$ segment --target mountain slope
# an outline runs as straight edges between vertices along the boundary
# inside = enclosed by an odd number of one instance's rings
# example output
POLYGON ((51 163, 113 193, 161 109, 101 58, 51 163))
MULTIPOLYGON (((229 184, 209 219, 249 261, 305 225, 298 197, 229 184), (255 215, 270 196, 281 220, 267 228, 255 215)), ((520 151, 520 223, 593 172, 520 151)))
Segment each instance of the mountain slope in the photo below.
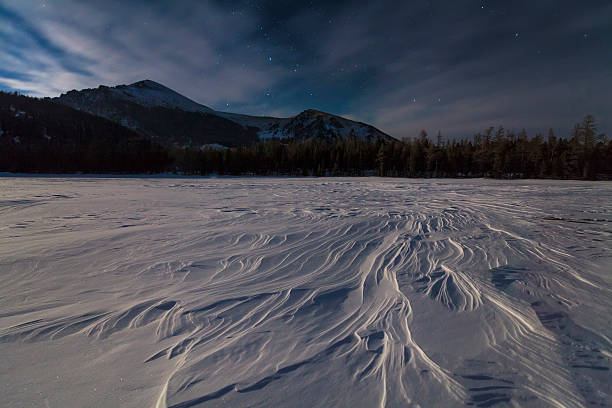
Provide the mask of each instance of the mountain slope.
POLYGON ((277 138, 282 139, 298 138, 303 140, 312 137, 321 137, 333 139, 338 138, 343 139, 349 137, 354 137, 365 140, 381 138, 387 140, 392 140, 393 138, 372 126, 361 122, 354 121, 335 115, 311 109, 308 109, 295 116, 287 118, 261 117, 230 113, 222 112, 216 112, 215 114, 226 118, 246 126, 257 127, 259 139, 277 138))
POLYGON ((354 137, 365 140, 375 140, 379 138, 390 140, 394 139, 370 125, 315 110, 307 110, 295 116, 287 118, 262 117, 217 111, 193 101, 162 85, 150 80, 146 80, 127 85, 121 85, 114 87, 101 86, 95 89, 73 90, 54 99, 59 102, 84 111, 107 118, 163 142, 170 142, 175 144, 196 146, 213 143, 229 146, 249 144, 257 140, 273 138, 284 139, 298 138, 302 140, 315 137, 332 139, 354 137))
POLYGON ((216 143, 228 146, 249 144, 257 140, 256 129, 248 128, 214 114, 213 110, 197 103, 153 81, 145 80, 129 85, 121 85, 114 87, 101 86, 98 88, 79 91, 74 90, 53 99, 73 108, 106 118, 138 132, 164 144, 174 144, 180 146, 197 146, 216 143))
POLYGON ((84 89, 80 91, 73 90, 63 95, 59 98, 61 102, 79 107, 83 110, 91 109, 91 107, 100 107, 100 103, 106 103, 113 101, 131 102, 146 107, 163 107, 171 109, 179 109, 190 112, 214 113, 214 110, 198 103, 160 84, 150 80, 144 80, 128 85, 120 85, 113 87, 102 86, 92 89, 84 89))
POLYGON ((169 163, 168 155, 161 146, 150 139, 110 120, 80 111, 48 99, 37 99, 15 94, 0 92, 0 171, 25 172, 156 172, 163 171, 169 163))

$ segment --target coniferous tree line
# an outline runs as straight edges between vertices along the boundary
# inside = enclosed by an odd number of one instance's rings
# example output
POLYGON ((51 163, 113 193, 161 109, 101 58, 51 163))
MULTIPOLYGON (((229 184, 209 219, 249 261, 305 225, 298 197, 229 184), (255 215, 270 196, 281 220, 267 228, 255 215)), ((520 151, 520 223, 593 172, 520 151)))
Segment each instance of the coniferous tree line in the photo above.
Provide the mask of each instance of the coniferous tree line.
POLYGON ((34 173, 66 173, 77 172, 100 173, 157 173, 166 171, 171 164, 167 149, 125 127, 100 117, 88 114, 48 100, 33 98, 11 93, 0 92, 0 171, 34 173))
POLYGON ((339 139, 312 138, 308 139, 273 140, 225 149, 190 147, 182 148, 172 144, 161 144, 111 121, 76 110, 55 102, 0 92, 0 171, 21 172, 157 173, 170 172, 185 174, 333 176, 456 177, 587 179, 612 179, 612 141, 598 131, 594 118, 589 115, 573 128, 569 137, 557 137, 551 129, 546 136, 538 134, 530 138, 524 130, 516 134, 501 127, 488 129, 469 138, 445 141, 440 133, 432 140, 424 130, 415 138, 391 141, 353 138, 339 139))
POLYGON ((185 149, 173 152, 177 167, 187 174, 224 174, 350 176, 376 175, 398 177, 482 177, 505 178, 611 179, 612 171, 612 144, 605 135, 598 133, 594 119, 589 114, 581 123, 576 125, 570 138, 557 138, 551 128, 545 138, 540 133, 529 139, 525 130, 517 134, 502 128, 491 128, 468 139, 443 141, 441 133, 432 141, 424 130, 417 138, 391 142, 382 140, 368 141, 355 138, 333 140, 315 139, 283 141, 277 140, 258 143, 250 146, 224 150, 212 149, 185 149))

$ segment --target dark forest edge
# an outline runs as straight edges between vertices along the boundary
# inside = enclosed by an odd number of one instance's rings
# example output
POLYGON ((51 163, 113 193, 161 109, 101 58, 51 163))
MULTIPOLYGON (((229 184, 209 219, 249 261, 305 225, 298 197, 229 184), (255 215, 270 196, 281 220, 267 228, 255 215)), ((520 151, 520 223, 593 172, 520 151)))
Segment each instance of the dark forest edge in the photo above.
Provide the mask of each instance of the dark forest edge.
POLYGON ((372 175, 398 177, 481 177, 504 178, 594 179, 612 179, 612 141, 598 131, 594 118, 588 115, 575 126, 568 138, 556 137, 551 129, 545 137, 539 134, 529 138, 524 130, 517 134, 502 128, 491 128, 468 139, 443 141, 440 134, 432 141, 424 130, 417 138, 398 141, 346 139, 268 140, 245 146, 225 149, 180 147, 160 144, 134 131, 102 118, 88 114, 48 100, 0 92, 0 172, 25 173, 111 173, 140 174, 175 173, 187 175, 283 175, 306 176, 363 176, 372 175))

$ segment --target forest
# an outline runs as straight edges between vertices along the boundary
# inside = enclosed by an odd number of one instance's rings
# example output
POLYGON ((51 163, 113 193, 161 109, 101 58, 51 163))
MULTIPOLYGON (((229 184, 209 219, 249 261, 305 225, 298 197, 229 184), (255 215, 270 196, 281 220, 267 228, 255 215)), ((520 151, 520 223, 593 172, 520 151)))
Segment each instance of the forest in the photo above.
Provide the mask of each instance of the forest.
POLYGON ((166 148, 127 128, 103 118, 79 111, 64 105, 44 99, 28 97, 14 93, 0 92, 0 172, 33 173, 158 173, 167 171, 171 163, 166 148))
POLYGON ((612 144, 604 134, 598 133, 594 118, 588 114, 581 123, 575 125, 569 138, 557 137, 551 129, 544 138, 540 133, 530 138, 524 130, 516 134, 501 127, 489 129, 470 138, 444 141, 440 133, 432 141, 424 130, 414 139, 409 138, 390 142, 382 140, 368 141, 354 138, 341 140, 313 139, 285 141, 275 140, 257 143, 250 146, 227 149, 189 149, 173 150, 171 154, 178 168, 186 174, 230 174, 328 176, 359 176, 372 175, 398 177, 471 177, 581 179, 609 179, 612 174, 612 144))
POLYGON ((530 137, 524 129, 518 134, 500 127, 487 129, 470 137, 446 141, 439 132, 433 139, 423 130, 417 137, 391 141, 353 138, 339 139, 312 138, 308 139, 270 140, 224 149, 205 147, 183 147, 175 143, 161 143, 111 121, 47 100, 0 92, 0 171, 28 173, 119 173, 143 174, 172 173, 190 175, 284 175, 307 176, 366 176, 371 175, 397 177, 480 177, 503 178, 612 179, 612 141, 599 131, 595 119, 589 114, 564 137, 555 135, 551 128, 546 135, 536 134, 530 137))

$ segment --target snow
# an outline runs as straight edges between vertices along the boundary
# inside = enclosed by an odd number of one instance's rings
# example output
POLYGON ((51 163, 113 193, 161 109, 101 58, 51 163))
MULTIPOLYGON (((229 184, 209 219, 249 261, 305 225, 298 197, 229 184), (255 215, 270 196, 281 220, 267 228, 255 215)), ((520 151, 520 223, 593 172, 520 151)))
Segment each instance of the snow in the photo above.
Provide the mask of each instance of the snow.
POLYGON ((284 134, 282 130, 291 120, 291 118, 260 117, 241 114, 222 112, 215 112, 215 115, 228 119, 245 127, 255 127, 259 129, 258 133, 258 137, 260 140, 264 140, 272 138, 277 138, 281 139, 289 137, 284 134))
POLYGON ((123 126, 130 129, 134 130, 138 129, 138 124, 134 119, 126 117, 123 117, 122 119, 121 117, 120 124, 123 126))
POLYGON ((205 144, 200 147, 200 150, 209 149, 220 150, 224 150, 228 149, 228 147, 220 144, 214 143, 210 144, 205 144))
POLYGON ((122 85, 115 87, 109 89, 119 97, 141 105, 153 107, 158 106, 181 109, 186 111, 210 113, 215 111, 190 99, 160 84, 150 80, 144 80, 128 85, 122 85))
POLYGON ((375 128, 363 123, 354 121, 338 116, 314 110, 306 110, 298 115, 287 118, 259 117, 223 112, 216 112, 214 114, 233 121, 245 127, 249 126, 259 128, 258 136, 260 140, 265 140, 273 138, 284 139, 296 137, 296 134, 316 121, 321 120, 324 128, 331 135, 342 138, 346 138, 350 136, 354 136, 361 140, 379 136, 388 139, 388 135, 384 134, 375 128))
POLYGON ((275 138, 281 139, 285 139, 289 137, 289 136, 284 133, 280 130, 276 129, 278 130, 263 130, 258 132, 258 138, 261 140, 265 140, 275 138))
POLYGON ((290 118, 281 118, 258 116, 251 116, 249 115, 232 113, 216 111, 215 115, 228 119, 245 127, 250 126, 259 128, 266 129, 276 124, 284 124, 290 120, 290 118))
POLYGON ((460 180, 418 180, 363 178, 300 179, 296 178, 4 178, 0 178, 0 341, 0 388, 4 406, 200 407, 211 406, 371 407, 376 406, 555 406, 611 405, 612 275, 612 184, 591 182, 460 180))
MULTIPOLYGON (((78 91, 74 90, 62 95, 58 98, 60 102, 67 103, 71 106, 82 110, 89 111, 88 108, 91 104, 105 97, 105 92, 109 93, 115 98, 121 101, 126 101, 138 104, 147 107, 164 107, 172 109, 180 109, 191 112, 214 113, 214 110, 198 103, 160 84, 150 80, 144 80, 128 85, 120 85, 113 87, 100 86, 98 89, 85 89, 78 91)), ((129 123, 127 126, 133 128, 133 124, 129 123)))
POLYGON ((19 117, 27 114, 25 113, 27 112, 16 109, 13 105, 10 105, 9 107, 10 111, 15 113, 14 116, 15 117, 19 117))

